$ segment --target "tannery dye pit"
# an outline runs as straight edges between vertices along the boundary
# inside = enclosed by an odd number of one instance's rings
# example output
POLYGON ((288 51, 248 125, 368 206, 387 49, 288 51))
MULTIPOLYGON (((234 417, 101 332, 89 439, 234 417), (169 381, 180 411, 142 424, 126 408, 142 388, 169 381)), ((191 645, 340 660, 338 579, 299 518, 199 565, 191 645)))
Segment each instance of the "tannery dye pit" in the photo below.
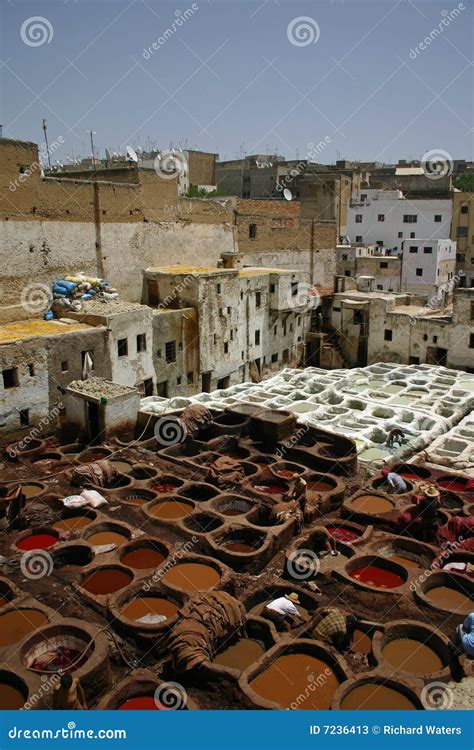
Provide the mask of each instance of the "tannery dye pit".
POLYGON ((328 664, 321 660, 306 654, 291 654, 280 656, 254 679, 250 682, 250 687, 259 697, 271 702, 282 708, 292 708, 294 703, 300 710, 329 710, 334 693, 339 686, 339 681, 332 669, 328 664), (313 691, 308 690, 308 685, 314 682, 317 688, 313 691))
POLYGON ((440 670, 443 666, 443 662, 435 651, 427 645, 420 641, 409 638, 395 639, 386 644, 383 648, 382 653, 385 660, 393 667, 404 672, 431 674, 440 670))

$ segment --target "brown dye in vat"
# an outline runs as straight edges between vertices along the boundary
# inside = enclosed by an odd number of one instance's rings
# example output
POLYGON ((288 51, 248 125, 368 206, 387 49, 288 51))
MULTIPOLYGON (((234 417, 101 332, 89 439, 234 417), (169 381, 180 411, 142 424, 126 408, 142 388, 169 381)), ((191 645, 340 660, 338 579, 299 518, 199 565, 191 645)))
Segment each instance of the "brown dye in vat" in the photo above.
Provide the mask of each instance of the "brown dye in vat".
POLYGON ((8 602, 8 599, 4 598, 5 597, 0 596, 0 607, 1 607, 5 606, 8 602))
POLYGON ((226 550, 231 552, 238 553, 242 553, 247 554, 255 552, 255 548, 248 544, 241 542, 227 542, 222 545, 226 550))
POLYGON ((416 561, 412 559, 397 555, 391 555, 388 559, 405 567, 415 569, 423 569, 423 566, 416 561))
POLYGON ((350 502, 353 510, 371 514, 375 514, 386 513, 394 510, 394 505, 390 500, 380 497, 372 495, 361 495, 350 502))
POLYGON ((357 629, 355 629, 351 645, 351 650, 356 653, 366 654, 367 655, 371 652, 372 648, 372 641, 371 637, 362 631, 357 629))
POLYGON ((412 702, 412 701, 400 692, 394 689, 381 684, 367 684, 357 686, 344 697, 341 702, 341 710, 416 710, 416 706, 412 702))
POLYGON ((389 664, 399 670, 412 673, 431 673, 439 671, 443 667, 443 663, 435 651, 423 643, 417 640, 408 638, 406 639, 395 639, 386 644, 382 652, 384 657, 389 664))
POLYGON ((436 587, 426 592, 426 597, 432 602, 438 606, 452 609, 456 609, 459 614, 467 614, 473 610, 473 599, 467 595, 452 588, 441 586, 440 587, 436 587))
POLYGON ((123 588, 131 582, 132 578, 128 572, 117 569, 105 569, 94 570, 90 575, 86 577, 82 584, 83 588, 93 595, 105 595, 113 593, 123 588))
POLYGON ((224 515, 229 516, 234 516, 241 515, 247 512, 248 511, 229 508, 229 509, 222 510, 221 508, 220 512, 224 515))
POLYGON ((113 544, 120 547, 123 543, 128 541, 127 537, 123 534, 117 532, 109 531, 103 531, 101 532, 97 532, 88 537, 87 541, 93 546, 100 546, 104 545, 113 544))
POLYGON ((218 571, 211 566, 199 563, 180 563, 167 571, 163 577, 164 582, 180 588, 190 593, 198 591, 206 591, 216 586, 220 581, 220 575, 218 571))
POLYGON ((59 531, 69 532, 72 531, 76 531, 86 527, 91 524, 93 519, 89 518, 86 516, 72 516, 74 517, 65 518, 60 520, 53 524, 53 528, 59 531))
POLYGON ((124 461, 115 461, 115 460, 111 462, 116 469, 123 474, 129 474, 127 473, 133 469, 132 464, 128 462, 124 461))
POLYGON ((173 618, 178 613, 178 606, 172 602, 166 599, 158 597, 138 597, 128 603, 121 612, 121 615, 127 619, 135 621, 147 615, 161 615, 169 619, 173 618))
POLYGON ((183 501, 171 500, 161 502, 151 507, 150 512, 154 517, 166 520, 174 520, 186 517, 192 513, 194 509, 193 505, 183 501))
POLYGON ((308 489, 311 491, 324 492, 328 492, 334 489, 334 485, 330 483, 322 481, 310 481, 308 484, 308 489))
POLYGON ((154 548, 143 547, 138 549, 133 550, 127 553, 121 558, 121 562, 125 565, 134 569, 145 569, 158 567, 165 559, 164 555, 154 548))
POLYGON ((216 655, 212 662, 213 663, 221 666, 228 667, 242 671, 252 664, 263 655, 265 651, 260 642, 249 638, 241 638, 234 644, 230 646, 220 653, 216 655))
POLYGON ((299 709, 328 710, 335 692, 339 685, 339 681, 330 666, 321 660, 306 654, 292 654, 278 657, 275 661, 255 678, 250 685, 254 692, 262 698, 271 701, 284 708, 290 708, 293 704, 299 709), (314 692, 307 689, 310 684, 315 684, 314 692))
POLYGON ((47 622, 47 616, 39 610, 31 609, 22 609, 8 612, 0 617, 0 647, 4 647, 19 642, 27 635, 36 630, 47 622))
POLYGON ((5 683, 0 683, 0 710, 17 710, 23 707, 25 703, 25 698, 19 690, 5 683))
POLYGON ((26 498, 30 498, 35 496, 39 494, 42 490, 42 488, 37 485, 33 484, 29 484, 27 483, 21 485, 23 494, 24 494, 26 498))

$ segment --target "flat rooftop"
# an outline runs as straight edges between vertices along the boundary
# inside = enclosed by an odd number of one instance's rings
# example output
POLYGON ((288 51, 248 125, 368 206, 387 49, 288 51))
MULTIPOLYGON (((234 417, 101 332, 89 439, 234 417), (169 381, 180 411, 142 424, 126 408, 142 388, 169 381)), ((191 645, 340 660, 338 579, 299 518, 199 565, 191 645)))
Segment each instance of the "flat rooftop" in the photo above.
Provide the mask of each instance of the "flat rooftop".
POLYGON ((131 393, 138 392, 136 388, 112 382, 98 377, 85 380, 80 380, 72 381, 67 388, 87 396, 97 399, 104 397, 108 399, 131 393))
POLYGON ((226 274, 235 273, 235 269, 228 269, 213 267, 186 266, 184 265, 171 265, 169 266, 150 267, 146 269, 146 273, 158 273, 167 274, 184 275, 182 274, 191 275, 218 274, 226 274))
POLYGON ((8 323, 0 326, 0 344, 4 344, 31 339, 42 336, 50 336, 66 334, 75 331, 92 329, 92 326, 80 323, 62 323, 59 321, 46 321, 38 319, 8 323))

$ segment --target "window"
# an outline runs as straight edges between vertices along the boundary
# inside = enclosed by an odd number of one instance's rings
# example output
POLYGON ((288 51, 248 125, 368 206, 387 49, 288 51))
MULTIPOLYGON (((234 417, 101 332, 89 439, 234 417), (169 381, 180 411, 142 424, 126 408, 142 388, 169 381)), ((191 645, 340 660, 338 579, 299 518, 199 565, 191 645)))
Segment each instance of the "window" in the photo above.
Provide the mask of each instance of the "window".
POLYGON ((148 378, 150 379, 145 379, 143 383, 144 391, 144 395, 145 397, 152 396, 154 388, 153 387, 153 378, 148 378))
POLYGON ((30 363, 29 365, 28 363, 28 369, 30 377, 32 377, 35 375, 35 371, 34 364, 30 363))
POLYGON ((434 335, 436 336, 433 336, 433 343, 437 343, 438 339, 438 336, 434 335))
POLYGON ((342 257, 342 261, 347 261, 348 257, 347 254, 343 254, 342 257))
POLYGON ((469 343, 469 348, 474 348, 474 333, 472 333, 470 334, 469 343))
POLYGON ((255 239, 256 237, 257 229, 257 225, 255 224, 250 224, 248 228, 248 233, 249 239, 255 239))
POLYGON ((398 238, 403 238, 403 233, 404 232, 400 231, 398 233, 398 238))
POLYGON ((217 335, 218 334, 214 333, 213 337, 214 347, 217 343, 217 335))
POLYGON ((363 215, 361 214, 356 214, 355 217, 355 223, 362 223, 363 217, 363 215))
POLYGON ((136 340, 137 352, 142 352, 146 351, 146 334, 138 334, 136 340))
POLYGON ((363 202, 367 200, 367 194, 361 194, 361 201, 363 202))
POLYGON ((282 354, 282 358, 284 363, 288 363, 289 359, 289 349, 285 349, 282 354))
POLYGON ((460 210, 461 214, 467 214, 469 212, 469 208, 468 205, 463 205, 460 210))
POLYGON ((244 358, 244 351, 241 351, 241 359, 243 362, 244 358))
POLYGON ((385 329, 384 334, 384 340, 388 341, 392 341, 393 335, 393 333, 391 329, 385 329))
POLYGON ((403 223, 417 223, 417 215, 410 215, 408 214, 403 216, 403 223))
POLYGON ((423 252, 426 254, 432 254, 432 247, 430 246, 425 246, 423 252))
POLYGON ((68 370, 68 360, 64 360, 62 361, 61 362, 61 371, 63 372, 67 372, 68 370))
POLYGON ((297 325, 299 326, 301 323, 301 315, 298 315, 297 318, 297 325))
POLYGON ((381 262, 380 263, 380 269, 384 269, 388 268, 388 263, 387 261, 383 261, 381 262))
POLYGON ((364 314, 363 310, 354 310, 353 320, 354 324, 363 324, 364 320, 364 314))
POLYGON ((418 365, 420 364, 420 358, 415 356, 410 356, 409 359, 409 364, 418 365))
POLYGON ((416 276, 421 277, 423 274, 423 269, 421 268, 417 268, 416 271, 416 276))
POLYGON ((271 358, 271 362, 273 363, 277 363, 278 359, 278 353, 274 353, 276 354, 272 354, 271 358))
POLYGON ((282 327, 284 337, 287 333, 287 329, 286 322, 285 322, 282 327))
POLYGON ((346 270, 344 275, 347 277, 350 277, 350 270, 346 270))
POLYGON ((20 426, 28 426, 29 424, 29 409, 19 409, 20 426))
POLYGON ((231 315, 231 308, 229 305, 227 308, 227 314, 230 315, 231 315))
POLYGON ((224 342, 224 352, 226 355, 229 351, 229 346, 228 342, 224 342))
POLYGON ((256 330, 255 333, 255 345, 259 345, 260 343, 260 330, 256 330))
POLYGON ((385 215, 383 214, 378 214, 378 222, 384 222, 385 218, 385 215))
POLYGON ((233 340, 234 338, 234 331, 232 328, 230 331, 230 340, 233 340))
POLYGON ((180 342, 178 348, 180 353, 181 352, 183 351, 183 344, 184 343, 180 342))
POLYGON ((277 334, 277 327, 275 324, 273 331, 273 335, 276 336, 277 334))
POLYGON ((426 341, 428 340, 428 335, 426 334, 423 335, 423 340, 426 341))
POLYGON ((468 235, 468 227, 464 227, 458 226, 456 231, 457 237, 467 237, 468 235))
POLYGON ((191 371, 187 373, 187 384, 190 385, 194 383, 194 373, 195 372, 191 371))
POLYGON ((165 344, 165 355, 166 361, 167 363, 171 363, 176 361, 176 342, 174 341, 170 341, 165 344))
POLYGON ((157 358, 161 358, 162 356, 162 351, 161 349, 157 349, 157 358))
POLYGON ((410 246, 409 251, 411 253, 417 253, 418 251, 418 246, 410 246))
POLYGON ((383 285, 379 284, 377 286, 377 290, 383 290, 383 285))
POLYGON ((261 294, 260 292, 256 292, 255 303, 256 301, 256 307, 259 308, 261 307, 261 294))
POLYGON ((219 308, 218 312, 220 317, 224 316, 223 315, 223 308, 219 308))
POLYGON ((275 291, 275 285, 276 284, 272 283, 270 285, 270 293, 274 293, 275 291))
POLYGON ((168 396, 168 384, 167 380, 157 384, 157 395, 160 397, 167 398, 168 396))
POLYGON ((434 217, 434 221, 438 223, 442 222, 442 215, 435 215, 434 217))
POLYGON ((474 302, 471 302, 470 315, 470 319, 473 320, 474 320, 474 302))
POLYGON ((217 294, 221 295, 221 284, 217 284, 217 294))
POLYGON ((240 299, 243 300, 244 294, 242 290, 240 293, 240 299))
POLYGON ((410 238, 415 238, 415 232, 410 232, 410 238))
POLYGON ((117 341, 117 353, 118 357, 128 356, 128 341, 125 337, 125 339, 121 339, 117 341))
POLYGON ((363 239, 363 237, 361 236, 356 236, 356 242, 361 243, 362 243, 363 239))
POLYGON ((180 376, 178 376, 176 380, 177 387, 178 386, 180 386, 182 381, 182 377, 180 376))
POLYGON ((291 284, 291 292, 292 296, 297 296, 298 293, 299 283, 298 281, 292 281, 291 284))

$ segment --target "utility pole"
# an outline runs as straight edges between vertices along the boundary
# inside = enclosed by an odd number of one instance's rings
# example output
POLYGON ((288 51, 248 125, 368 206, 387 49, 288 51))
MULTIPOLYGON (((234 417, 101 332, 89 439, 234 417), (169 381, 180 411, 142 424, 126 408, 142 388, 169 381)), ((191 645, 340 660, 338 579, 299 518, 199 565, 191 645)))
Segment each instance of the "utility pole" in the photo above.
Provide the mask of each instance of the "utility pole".
POLYGON ((46 119, 43 119, 42 124, 43 122, 42 128, 43 126, 45 142, 46 146, 49 169, 51 170, 52 167, 51 162, 47 132, 47 123, 46 119))
POLYGON ((90 135, 91 146, 92 162, 92 167, 94 167, 95 158, 95 154, 93 137, 96 133, 96 131, 89 130, 91 131, 87 131, 90 135))

